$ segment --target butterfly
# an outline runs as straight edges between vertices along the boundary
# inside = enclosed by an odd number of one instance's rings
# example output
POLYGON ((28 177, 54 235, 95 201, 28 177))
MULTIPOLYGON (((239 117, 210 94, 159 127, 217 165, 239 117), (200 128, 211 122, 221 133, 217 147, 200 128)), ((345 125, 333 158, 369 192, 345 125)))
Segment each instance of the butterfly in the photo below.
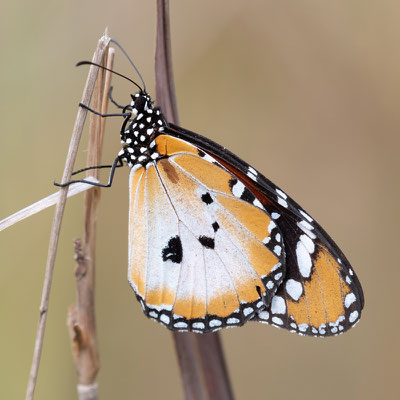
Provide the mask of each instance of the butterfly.
MULTIPOLYGON (((259 172, 224 147, 202 136, 167 121, 160 108, 155 107, 149 94, 135 83, 141 89, 131 97, 131 103, 124 107, 121 115, 125 118, 120 133, 122 148, 112 166, 109 183, 101 186, 111 186, 115 168, 126 164, 130 167, 129 188, 128 281, 135 293, 145 315, 172 330, 202 333, 213 332, 225 327, 239 327, 250 321, 265 323, 303 335, 321 337, 341 334, 359 322, 364 303, 363 291, 357 276, 342 252, 330 237, 312 217, 284 192, 259 172)), ((99 113, 81 104, 91 112, 99 113)))

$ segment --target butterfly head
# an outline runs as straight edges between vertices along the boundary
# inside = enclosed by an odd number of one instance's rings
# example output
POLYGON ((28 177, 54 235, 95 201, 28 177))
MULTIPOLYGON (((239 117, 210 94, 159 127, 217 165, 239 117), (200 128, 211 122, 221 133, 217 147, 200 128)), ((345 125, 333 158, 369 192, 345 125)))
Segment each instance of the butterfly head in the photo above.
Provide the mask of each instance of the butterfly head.
POLYGON ((148 110, 153 108, 154 106, 152 101, 150 95, 145 92, 144 90, 133 95, 131 95, 132 100, 131 104, 132 110, 133 115, 138 115, 144 113, 148 110))

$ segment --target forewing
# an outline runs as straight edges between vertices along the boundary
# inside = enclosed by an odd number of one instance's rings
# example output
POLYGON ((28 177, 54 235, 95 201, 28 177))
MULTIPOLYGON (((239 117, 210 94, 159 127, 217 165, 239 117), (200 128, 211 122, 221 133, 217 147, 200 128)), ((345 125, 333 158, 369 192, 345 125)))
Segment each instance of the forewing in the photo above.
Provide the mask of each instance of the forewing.
POLYGON ((209 332, 225 326, 237 326, 242 325, 270 302, 284 276, 284 252, 279 237, 279 230, 261 204, 246 186, 211 157, 207 158, 201 157, 197 149, 184 141, 166 136, 156 138, 158 152, 166 158, 132 171, 130 177, 129 281, 136 293, 146 315, 163 323, 170 329, 209 332))

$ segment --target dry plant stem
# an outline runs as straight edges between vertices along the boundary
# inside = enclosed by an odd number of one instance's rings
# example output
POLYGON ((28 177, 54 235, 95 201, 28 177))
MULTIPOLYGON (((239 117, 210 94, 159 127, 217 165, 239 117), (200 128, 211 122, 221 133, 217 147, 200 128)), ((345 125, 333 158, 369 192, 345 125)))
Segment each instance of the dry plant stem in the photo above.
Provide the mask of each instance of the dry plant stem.
MULTIPOLYGON (((233 399, 229 378, 218 333, 201 334, 173 332, 173 334, 186 398, 191 400, 210 399, 226 400, 233 399)), ((156 104, 161 107, 167 120, 174 123, 178 123, 178 118, 173 77, 169 22, 169 0, 157 0, 157 30, 155 66, 156 76, 156 104)))
MULTIPOLYGON (((94 291, 95 287, 96 220, 100 197, 100 191, 98 187, 93 187, 92 190, 86 192, 84 202, 84 245, 79 239, 75 243, 75 251, 77 263, 75 274, 77 282, 77 303, 69 308, 68 322, 74 358, 78 374, 79 383, 77 387, 79 400, 94 400, 98 398, 96 379, 100 364, 99 360, 95 319, 94 291)), ((100 165, 103 131, 105 126, 104 119, 96 115, 91 115, 89 135, 87 166, 100 165)), ((111 73, 101 70, 98 75, 92 100, 92 108, 103 113, 107 112, 108 97, 107 96, 111 81, 111 73)), ((108 63, 106 58, 103 63, 107 68, 112 69, 114 50, 109 52, 108 63)))
MULTIPOLYGON (((40 308, 39 320, 36 337, 32 364, 27 388, 26 397, 27 400, 33 399, 42 350, 50 293, 55 261, 58 242, 65 205, 68 191, 68 187, 60 189, 60 198, 56 208, 50 235, 49 247, 40 308)), ((77 153, 82 131, 86 116, 87 110, 79 107, 72 135, 62 179, 62 183, 70 181, 77 153)), ((91 66, 83 93, 81 102, 88 105, 94 88, 98 67, 91 66)), ((93 59, 93 63, 100 63, 103 57, 110 40, 108 36, 103 36, 99 41, 93 59)))
POLYGON ((169 0, 157 0, 157 27, 156 42, 155 65, 156 96, 156 100, 159 106, 161 106, 164 114, 168 120, 176 124, 179 124, 179 120, 177 106, 174 81, 172 61, 170 29, 169 20, 169 0))

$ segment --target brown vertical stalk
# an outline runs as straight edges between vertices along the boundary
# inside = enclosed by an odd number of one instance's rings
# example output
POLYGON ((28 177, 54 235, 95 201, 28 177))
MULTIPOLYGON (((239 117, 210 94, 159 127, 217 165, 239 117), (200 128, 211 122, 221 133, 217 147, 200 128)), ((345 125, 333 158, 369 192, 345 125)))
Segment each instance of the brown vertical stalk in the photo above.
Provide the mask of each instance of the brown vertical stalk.
MULTIPOLYGON (((83 400, 94 400, 98 398, 96 378, 99 368, 99 360, 95 319, 94 289, 95 285, 95 261, 96 239, 96 226, 97 212, 100 199, 100 188, 94 187, 85 193, 84 202, 84 239, 82 244, 80 240, 75 240, 75 251, 77 263, 75 274, 77 282, 77 303, 71 306, 68 313, 68 323, 72 344, 74 359, 78 374, 78 399, 83 400)), ((90 120, 87 166, 93 166, 100 165, 101 157, 103 131, 105 126, 105 119, 93 114, 90 120)), ((110 85, 111 72, 100 70, 97 79, 92 99, 92 108, 106 114, 108 101, 107 95, 110 85)), ((110 69, 112 68, 113 57, 114 51, 110 49, 107 63, 107 53, 103 59, 103 65, 110 69)), ((95 169, 89 172, 97 178, 99 170, 95 169)))
MULTIPOLYGON (((51 287, 59 236, 68 192, 68 187, 60 188, 60 197, 57 203, 50 236, 48 254, 39 313, 39 319, 33 357, 26 395, 27 400, 33 399, 39 368, 42 351, 51 287)), ((84 123, 86 118, 87 110, 80 107, 78 111, 72 134, 63 174, 62 183, 70 181, 72 172, 78 149, 84 123)), ((88 104, 92 95, 97 74, 98 68, 91 66, 82 96, 81 103, 88 104)), ((106 48, 110 40, 108 36, 104 35, 99 41, 92 62, 97 63, 101 62, 106 48)))
MULTIPOLYGON (((224 359, 222 347, 218 333, 200 334, 174 332, 174 340, 186 398, 191 400, 210 399, 227 400, 233 398, 227 370, 224 359)), ((178 117, 173 76, 169 20, 169 0, 157 0, 157 30, 155 64, 156 88, 156 104, 161 107, 167 120, 174 123, 178 123, 178 117)))

